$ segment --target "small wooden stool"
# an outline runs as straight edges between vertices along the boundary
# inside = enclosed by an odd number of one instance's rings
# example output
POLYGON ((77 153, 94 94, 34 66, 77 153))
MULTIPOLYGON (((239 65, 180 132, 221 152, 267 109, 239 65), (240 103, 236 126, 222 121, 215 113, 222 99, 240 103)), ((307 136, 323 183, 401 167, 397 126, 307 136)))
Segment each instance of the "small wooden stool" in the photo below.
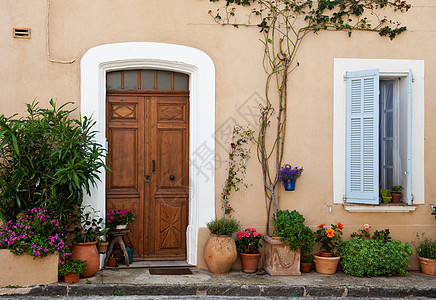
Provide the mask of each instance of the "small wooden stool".
POLYGON ((112 254, 113 248, 117 242, 119 244, 123 254, 127 266, 129 266, 129 257, 123 240, 123 236, 131 232, 130 230, 126 229, 127 230, 115 231, 108 231, 108 235, 114 236, 109 246, 104 263, 104 266, 106 266, 108 260, 111 254, 112 254))

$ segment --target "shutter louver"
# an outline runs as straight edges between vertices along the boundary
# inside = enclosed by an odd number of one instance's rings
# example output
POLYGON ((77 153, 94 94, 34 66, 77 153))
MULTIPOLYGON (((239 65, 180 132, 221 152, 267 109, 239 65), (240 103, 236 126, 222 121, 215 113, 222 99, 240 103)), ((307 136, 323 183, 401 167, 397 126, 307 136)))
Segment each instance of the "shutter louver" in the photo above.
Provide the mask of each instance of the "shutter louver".
POLYGON ((351 203, 374 204, 379 204, 379 190, 378 186, 379 160, 378 132, 379 122, 379 70, 366 70, 368 71, 347 72, 346 78, 347 80, 347 156, 346 160, 347 172, 347 202, 351 203))

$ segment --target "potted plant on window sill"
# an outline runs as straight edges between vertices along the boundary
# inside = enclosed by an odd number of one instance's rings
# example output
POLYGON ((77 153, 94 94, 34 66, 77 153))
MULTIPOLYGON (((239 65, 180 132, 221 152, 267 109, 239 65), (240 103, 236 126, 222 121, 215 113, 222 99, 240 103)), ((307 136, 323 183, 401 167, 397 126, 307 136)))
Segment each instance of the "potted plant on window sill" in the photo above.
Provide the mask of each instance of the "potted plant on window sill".
POLYGON ((265 245, 264 258, 264 270, 271 275, 301 275, 300 268, 300 263, 301 247, 304 246, 308 248, 313 247, 314 239, 313 232, 309 227, 304 225, 305 218, 295 210, 291 212, 288 210, 281 210, 277 212, 277 217, 273 218, 276 237, 280 237, 280 240, 274 239, 266 234, 264 237, 265 245))
POLYGON ((302 171, 303 173, 303 168, 300 168, 296 167, 292 168, 292 166, 288 164, 284 164, 279 171, 279 179, 283 184, 286 191, 291 191, 295 190, 295 187, 296 179, 301 176, 302 171))
POLYGON ((390 193, 392 197, 392 203, 401 203, 402 193, 402 192, 404 188, 400 185, 401 186, 393 186, 390 193))
POLYGON ((256 272, 261 255, 259 250, 261 246, 260 241, 263 235, 257 232, 255 228, 248 228, 243 231, 238 231, 236 245, 241 258, 242 268, 245 273, 252 273, 256 272))
POLYGON ((235 242, 232 236, 235 232, 239 230, 240 226, 239 222, 231 218, 226 218, 222 218, 213 220, 206 224, 210 232, 210 236, 204 247, 204 258, 210 272, 218 275, 227 274, 236 260, 237 256, 237 250, 235 242))
POLYGON ((339 248, 342 243, 342 232, 343 226, 339 221, 336 225, 331 224, 331 227, 327 229, 325 227, 325 223, 318 225, 318 229, 315 233, 315 241, 321 243, 320 249, 325 251, 320 251, 320 255, 314 255, 315 260, 315 267, 317 272, 323 274, 332 274, 336 273, 337 267, 341 256, 337 256, 335 252, 337 252, 339 248))

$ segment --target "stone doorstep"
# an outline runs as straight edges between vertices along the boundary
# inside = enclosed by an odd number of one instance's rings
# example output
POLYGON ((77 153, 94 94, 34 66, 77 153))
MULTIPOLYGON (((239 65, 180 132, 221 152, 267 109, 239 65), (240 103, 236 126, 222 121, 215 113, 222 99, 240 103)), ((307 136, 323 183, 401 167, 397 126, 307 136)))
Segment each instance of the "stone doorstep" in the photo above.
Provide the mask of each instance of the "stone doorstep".
POLYGON ((115 292, 119 292, 123 295, 210 295, 233 296, 239 296, 302 297, 306 296, 315 297, 397 297, 401 298, 418 297, 436 298, 436 287, 422 288, 405 288, 346 286, 337 287, 331 286, 312 286, 272 285, 268 286, 262 285, 231 285, 227 284, 213 285, 202 284, 174 285, 140 285, 118 284, 53 284, 55 285, 39 286, 27 288, 0 288, 0 296, 10 295, 33 296, 31 297, 50 296, 112 296, 115 292))

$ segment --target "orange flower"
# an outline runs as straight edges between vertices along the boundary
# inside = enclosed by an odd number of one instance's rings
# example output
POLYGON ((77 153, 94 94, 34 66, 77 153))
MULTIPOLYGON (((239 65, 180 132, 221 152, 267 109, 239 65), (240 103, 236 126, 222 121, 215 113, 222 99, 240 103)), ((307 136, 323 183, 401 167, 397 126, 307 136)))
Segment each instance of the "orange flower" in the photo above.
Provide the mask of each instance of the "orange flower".
POLYGON ((339 221, 338 224, 337 222, 338 228, 342 230, 343 228, 343 223, 342 225, 339 221))
POLYGON ((325 223, 323 223, 317 226, 317 227, 321 228, 324 227, 325 223))
POLYGON ((334 237, 335 231, 331 228, 330 228, 326 230, 327 236, 327 237, 332 238, 334 237))

